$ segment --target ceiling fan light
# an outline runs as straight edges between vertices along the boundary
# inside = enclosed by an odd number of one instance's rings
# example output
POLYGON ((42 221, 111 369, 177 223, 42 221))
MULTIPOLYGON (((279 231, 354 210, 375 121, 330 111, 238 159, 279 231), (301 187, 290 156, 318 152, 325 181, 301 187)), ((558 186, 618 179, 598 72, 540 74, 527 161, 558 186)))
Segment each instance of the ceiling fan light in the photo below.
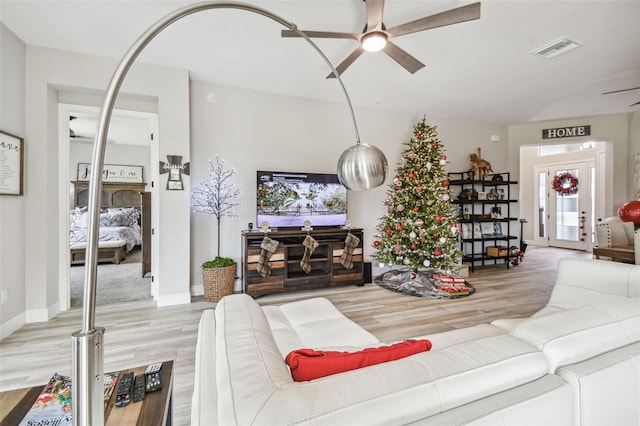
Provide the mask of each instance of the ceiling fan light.
POLYGON ((372 52, 376 52, 382 50, 386 45, 388 38, 386 34, 382 32, 376 31, 364 35, 361 40, 362 47, 367 51, 372 52))

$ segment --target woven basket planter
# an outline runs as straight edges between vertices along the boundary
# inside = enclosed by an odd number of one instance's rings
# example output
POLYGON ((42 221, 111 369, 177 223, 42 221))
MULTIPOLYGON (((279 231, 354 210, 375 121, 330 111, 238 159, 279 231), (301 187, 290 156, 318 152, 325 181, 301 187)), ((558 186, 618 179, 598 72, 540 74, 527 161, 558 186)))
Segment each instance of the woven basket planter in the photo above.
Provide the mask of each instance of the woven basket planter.
POLYGON ((217 268, 202 268, 203 276, 204 296, 205 300, 212 302, 218 302, 223 297, 233 293, 234 284, 236 272, 236 264, 234 264, 229 266, 217 268))

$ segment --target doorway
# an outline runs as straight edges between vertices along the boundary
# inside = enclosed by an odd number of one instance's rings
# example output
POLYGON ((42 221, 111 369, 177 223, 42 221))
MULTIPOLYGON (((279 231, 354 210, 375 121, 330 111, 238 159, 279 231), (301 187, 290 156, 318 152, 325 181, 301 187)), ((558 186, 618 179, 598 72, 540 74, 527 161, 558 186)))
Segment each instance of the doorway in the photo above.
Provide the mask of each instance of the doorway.
POLYGON ((593 245, 595 232, 594 226, 605 213, 610 198, 606 194, 606 175, 611 173, 610 160, 612 153, 611 144, 603 141, 586 141, 558 144, 530 145, 521 147, 520 154, 521 205, 520 216, 531 222, 532 226, 526 239, 535 245, 547 246, 590 251, 593 245), (554 187, 554 177, 558 186, 554 187))
MULTIPOLYGON (((126 166, 126 170, 141 174, 141 183, 133 183, 131 190, 124 184, 125 191, 118 192, 117 202, 109 207, 102 201, 102 210, 109 218, 117 216, 123 218, 138 208, 140 232, 135 235, 134 229, 123 229, 121 236, 108 238, 126 241, 122 249, 122 259, 100 262, 98 266, 98 279, 103 288, 98 288, 98 304, 114 303, 155 296, 158 290, 150 283, 156 268, 153 261, 154 241, 148 240, 145 248, 150 259, 143 259, 142 235, 142 202, 146 203, 148 213, 152 211, 149 201, 155 197, 152 183, 157 177, 157 168, 152 167, 158 160, 157 114, 153 113, 116 109, 112 114, 105 153, 105 164, 126 166), (107 291, 107 283, 121 286, 122 291, 107 291), (144 268, 149 268, 149 261, 153 270, 145 274, 144 268), (132 291, 132 285, 137 284, 136 291, 132 291), (144 200, 141 193, 148 193, 144 200), (138 291, 144 285, 146 290, 138 291)), ((70 253, 70 244, 75 237, 73 228, 76 214, 82 214, 83 203, 77 200, 78 188, 87 187, 86 177, 81 175, 81 166, 91 162, 99 112, 99 108, 81 105, 59 104, 59 162, 60 166, 59 181, 60 212, 59 229, 61 246, 59 252, 59 298, 61 311, 78 305, 78 285, 82 293, 84 285, 84 262, 74 266, 70 253)), ((109 189, 104 179, 103 200, 106 192, 119 190, 120 183, 109 183, 117 187, 109 189)), ((148 214, 145 226, 151 231, 150 218, 155 222, 154 214, 148 214)), ((114 227, 126 224, 117 223, 114 227)), ((101 223, 101 235, 104 228, 101 223)), ((151 232, 145 236, 150 238, 151 232)))

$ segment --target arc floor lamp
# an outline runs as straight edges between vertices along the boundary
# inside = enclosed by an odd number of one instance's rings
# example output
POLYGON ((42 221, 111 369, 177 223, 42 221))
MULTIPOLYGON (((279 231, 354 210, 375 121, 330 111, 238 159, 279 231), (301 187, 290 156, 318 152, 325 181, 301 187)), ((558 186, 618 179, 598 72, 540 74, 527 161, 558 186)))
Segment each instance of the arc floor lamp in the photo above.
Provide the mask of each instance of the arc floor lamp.
MULTIPOLYGON (((318 52, 331 68, 345 95, 353 123, 356 136, 356 144, 348 148, 339 158, 337 169, 339 178, 346 188, 353 190, 363 190, 383 185, 388 169, 387 161, 382 151, 372 145, 361 143, 352 105, 343 83, 333 65, 316 45, 292 23, 264 9, 245 3, 215 1, 191 4, 169 14, 152 25, 129 49, 118 65, 107 88, 99 117, 91 168, 92 176, 102 176, 107 133, 112 113, 119 90, 127 73, 135 59, 153 38, 174 22, 186 16, 202 11, 214 9, 236 9, 248 11, 267 17, 298 33, 318 52)), ((103 340, 104 328, 95 326, 96 289, 97 275, 97 251, 99 232, 99 211, 102 182, 98 179, 92 179, 89 186, 89 196, 88 209, 89 214, 83 308, 83 328, 72 335, 73 403, 73 425, 104 425, 103 380, 103 340)))

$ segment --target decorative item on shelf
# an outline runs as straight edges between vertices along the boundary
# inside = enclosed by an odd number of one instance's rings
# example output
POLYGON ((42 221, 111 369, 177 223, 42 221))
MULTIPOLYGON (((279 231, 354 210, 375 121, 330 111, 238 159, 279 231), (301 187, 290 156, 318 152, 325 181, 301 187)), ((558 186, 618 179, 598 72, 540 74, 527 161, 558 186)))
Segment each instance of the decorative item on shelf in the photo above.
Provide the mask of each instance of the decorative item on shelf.
POLYGON ((264 221, 261 223, 260 230, 262 232, 267 233, 271 231, 270 225, 269 225, 268 221, 264 221))
POLYGON ((463 189, 457 197, 457 200, 462 201, 469 201, 474 200, 477 196, 477 191, 474 189, 463 189))
POLYGON ((577 193, 579 189, 578 184, 579 183, 578 179, 568 172, 564 172, 554 177, 552 183, 552 188, 562 196, 572 195, 577 193))
POLYGON ((342 229, 350 230, 353 227, 351 222, 348 218, 343 227, 342 225, 342 229))
POLYGON ((311 227, 311 223, 309 220, 305 220, 301 229, 302 230, 308 232, 312 231, 313 229, 312 225, 311 227))
POLYGON ((501 174, 494 174, 491 179, 491 181, 497 182, 501 182, 505 180, 501 174))
POLYGON ((236 265, 233 259, 219 257, 221 237, 221 218, 225 216, 236 218, 235 209, 240 203, 235 201, 240 195, 240 191, 229 181, 235 173, 234 169, 225 170, 223 162, 216 155, 216 162, 215 166, 210 160, 209 177, 209 182, 202 181, 192 192, 193 205, 196 212, 214 215, 217 221, 217 250, 215 259, 203 263, 203 281, 205 300, 216 302, 226 295, 233 293, 236 270, 236 265))
POLYGON ((481 191, 479 192, 477 192, 477 200, 487 200, 487 192, 481 191))
POLYGON ((487 161, 481 158, 481 148, 477 148, 477 154, 473 153, 470 156, 471 167, 469 171, 477 173, 479 180, 483 180, 486 174, 493 172, 491 164, 487 161))

